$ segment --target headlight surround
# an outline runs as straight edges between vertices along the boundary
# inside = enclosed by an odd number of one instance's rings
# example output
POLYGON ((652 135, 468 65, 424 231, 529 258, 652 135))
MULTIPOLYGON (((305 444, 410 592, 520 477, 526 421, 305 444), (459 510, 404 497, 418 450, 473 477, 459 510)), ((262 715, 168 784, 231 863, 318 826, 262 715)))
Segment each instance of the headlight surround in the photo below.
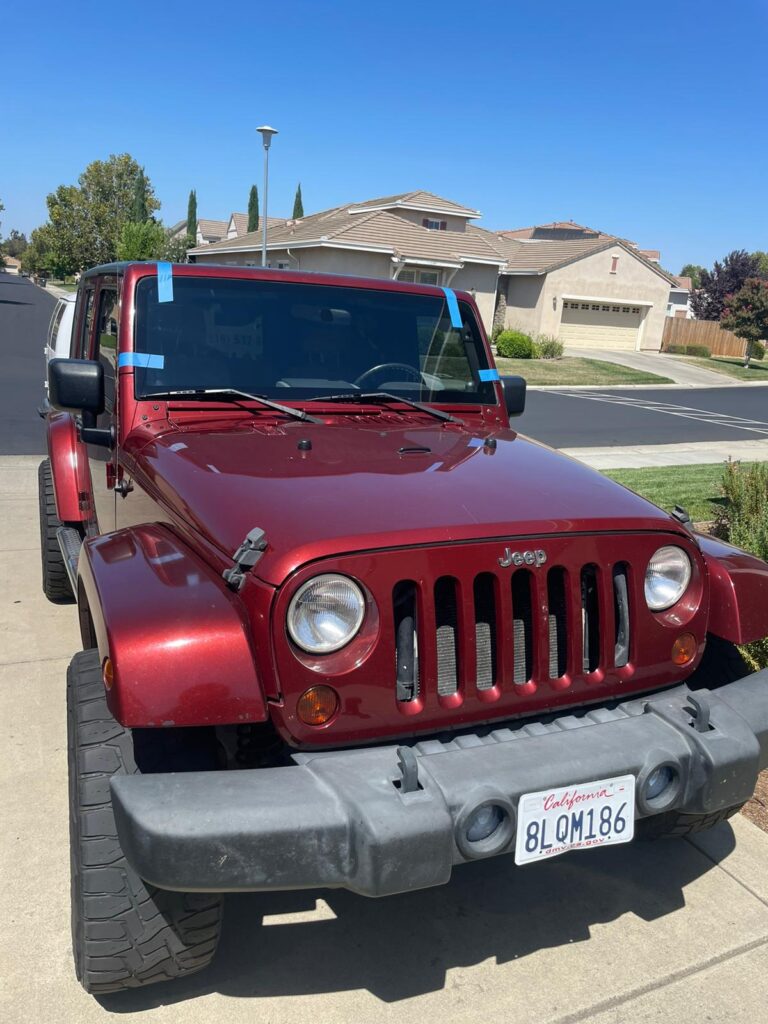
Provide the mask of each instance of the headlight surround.
POLYGON ((334 574, 321 574, 305 582, 291 599, 287 614, 287 627, 290 638, 301 649, 312 654, 329 654, 342 648, 353 639, 361 627, 365 612, 365 599, 360 586, 346 576, 334 574))
POLYGON ((692 570, 690 558, 681 548, 674 546, 664 546, 656 551, 649 561, 645 577, 645 596, 648 607, 653 611, 662 611, 671 607, 681 599, 687 589, 691 579, 692 570))

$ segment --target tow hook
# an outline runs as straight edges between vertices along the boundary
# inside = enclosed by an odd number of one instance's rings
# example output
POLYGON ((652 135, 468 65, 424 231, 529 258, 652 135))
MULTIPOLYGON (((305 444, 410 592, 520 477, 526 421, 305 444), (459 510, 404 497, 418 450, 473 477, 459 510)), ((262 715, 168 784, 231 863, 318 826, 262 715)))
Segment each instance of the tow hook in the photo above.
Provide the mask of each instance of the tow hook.
POLYGON ((232 557, 235 564, 232 568, 226 569, 222 572, 222 576, 231 590, 240 591, 245 581, 245 574, 254 567, 261 557, 267 546, 265 531, 255 526, 247 535, 232 557))
POLYGON ((714 729, 710 722, 711 714, 711 707, 709 702, 702 694, 695 696, 689 695, 688 699, 690 706, 685 707, 685 711, 689 713, 691 717, 691 725, 697 732, 704 733, 714 729))
POLYGON ((398 766, 401 773, 401 779, 396 781, 401 793, 410 793, 415 792, 422 788, 419 782, 418 775, 418 762, 416 756, 410 747, 401 746, 397 748, 398 766))

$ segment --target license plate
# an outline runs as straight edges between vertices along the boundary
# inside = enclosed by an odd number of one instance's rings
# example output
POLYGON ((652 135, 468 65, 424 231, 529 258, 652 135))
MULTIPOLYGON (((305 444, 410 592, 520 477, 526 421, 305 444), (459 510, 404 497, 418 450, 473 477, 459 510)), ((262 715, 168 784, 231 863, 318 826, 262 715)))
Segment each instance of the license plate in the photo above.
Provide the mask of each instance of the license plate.
POLYGON ((635 778, 631 774, 615 778, 526 794, 519 800, 515 861, 518 865, 547 859, 575 849, 592 848, 629 842, 634 836, 634 810, 635 778))

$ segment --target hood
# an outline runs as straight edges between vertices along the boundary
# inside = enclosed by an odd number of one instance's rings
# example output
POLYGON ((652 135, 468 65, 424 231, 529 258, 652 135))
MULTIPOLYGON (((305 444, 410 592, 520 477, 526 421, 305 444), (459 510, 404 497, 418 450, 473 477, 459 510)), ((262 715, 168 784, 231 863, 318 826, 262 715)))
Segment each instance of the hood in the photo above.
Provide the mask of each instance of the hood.
POLYGON ((133 456, 137 477, 156 498, 230 556, 253 527, 264 529, 269 547, 257 566, 257 576, 278 585, 298 566, 321 557, 381 548, 577 532, 612 532, 648 529, 681 531, 678 523, 656 506, 580 463, 512 431, 426 423, 420 418, 339 418, 323 424, 287 423, 265 427, 246 422, 162 429, 151 440, 135 438, 125 451, 133 456), (496 439, 495 448, 483 445, 488 435, 496 439))

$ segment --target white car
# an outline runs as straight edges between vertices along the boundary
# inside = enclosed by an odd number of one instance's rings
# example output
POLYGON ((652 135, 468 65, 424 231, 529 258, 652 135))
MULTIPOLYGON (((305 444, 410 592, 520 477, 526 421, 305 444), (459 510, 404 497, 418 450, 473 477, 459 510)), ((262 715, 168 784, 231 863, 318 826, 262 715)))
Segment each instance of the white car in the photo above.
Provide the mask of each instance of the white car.
MULTIPOLYGON (((46 368, 52 358, 61 357, 65 358, 70 356, 76 298, 76 292, 59 298, 56 305, 49 325, 45 350, 46 362, 46 368)), ((47 392, 48 385, 46 373, 45 387, 47 392)))

